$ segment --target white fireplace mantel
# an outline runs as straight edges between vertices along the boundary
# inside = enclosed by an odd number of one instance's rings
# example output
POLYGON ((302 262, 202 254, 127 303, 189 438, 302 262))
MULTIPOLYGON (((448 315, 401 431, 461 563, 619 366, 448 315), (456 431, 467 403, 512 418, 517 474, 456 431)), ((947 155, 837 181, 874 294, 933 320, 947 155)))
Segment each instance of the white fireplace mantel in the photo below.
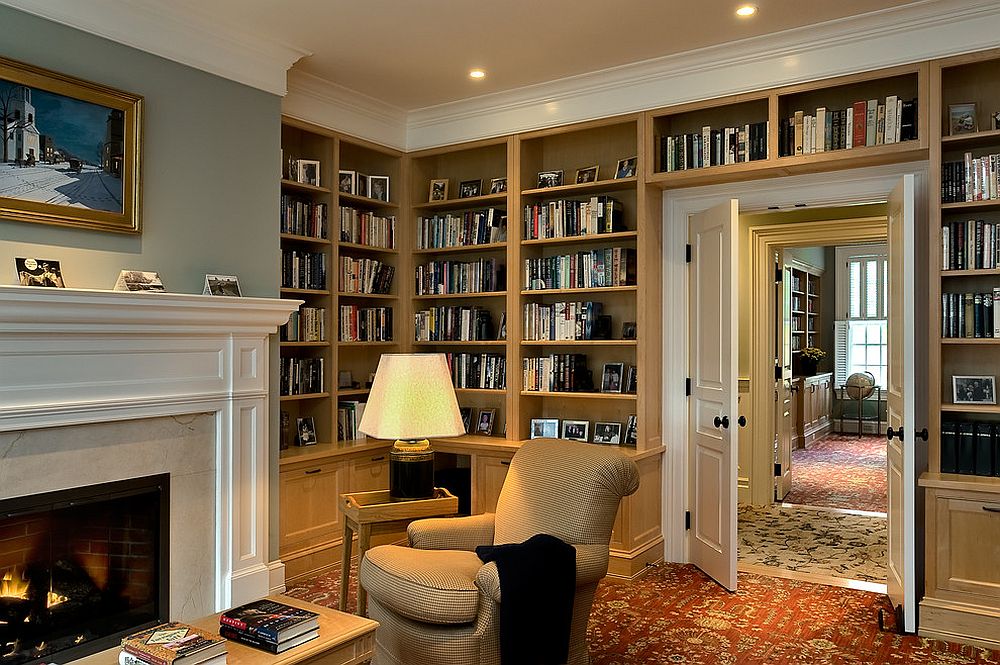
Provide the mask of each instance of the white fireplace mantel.
MULTIPOLYGON (((119 292, 10 286, 0 286, 0 433, 198 413, 215 414, 215 549, 212 571, 204 571, 214 582, 215 612, 269 593, 268 547, 268 335, 285 322, 301 301, 254 298, 230 298, 183 294, 119 292)), ((12 459, 0 459, 2 465, 14 465, 12 459)), ((10 466, 0 474, 17 472, 10 466)))

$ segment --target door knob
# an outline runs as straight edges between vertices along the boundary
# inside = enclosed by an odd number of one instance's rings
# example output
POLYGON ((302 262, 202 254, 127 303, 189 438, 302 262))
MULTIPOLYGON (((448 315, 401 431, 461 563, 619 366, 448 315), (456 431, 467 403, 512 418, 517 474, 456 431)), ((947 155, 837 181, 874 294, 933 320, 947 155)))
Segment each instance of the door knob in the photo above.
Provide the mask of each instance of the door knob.
POLYGON ((900 427, 899 429, 894 431, 891 426, 887 428, 887 440, 891 440, 895 437, 899 439, 900 442, 903 442, 904 438, 904 428, 900 427))
POLYGON ((728 429, 730 422, 728 416, 716 416, 713 421, 716 428, 720 428, 728 429))
POLYGON ((737 422, 740 427, 746 427, 747 423, 747 420, 745 416, 741 415, 738 419, 737 422))
POLYGON ((716 428, 720 428, 722 425, 722 419, 718 416, 716 416, 713 421, 716 428))
POLYGON ((928 431, 926 427, 920 431, 915 433, 915 437, 924 441, 928 441, 928 431))

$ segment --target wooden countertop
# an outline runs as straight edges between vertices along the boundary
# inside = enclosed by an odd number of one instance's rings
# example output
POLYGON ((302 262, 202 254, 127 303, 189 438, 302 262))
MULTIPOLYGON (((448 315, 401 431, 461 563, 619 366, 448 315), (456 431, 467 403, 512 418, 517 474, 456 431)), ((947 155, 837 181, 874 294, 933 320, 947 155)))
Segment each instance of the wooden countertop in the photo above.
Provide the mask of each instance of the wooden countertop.
POLYGON ((959 474, 925 472, 919 477, 918 484, 923 487, 943 489, 962 490, 1000 494, 1000 479, 995 477, 959 474))

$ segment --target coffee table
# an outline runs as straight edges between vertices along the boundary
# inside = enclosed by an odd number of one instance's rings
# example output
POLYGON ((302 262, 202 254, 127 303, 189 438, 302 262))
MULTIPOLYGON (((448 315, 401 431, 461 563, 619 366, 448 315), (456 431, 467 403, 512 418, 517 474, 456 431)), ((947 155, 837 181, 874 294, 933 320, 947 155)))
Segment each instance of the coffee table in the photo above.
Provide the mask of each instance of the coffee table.
MULTIPOLYGON (((369 549, 372 535, 395 533, 417 519, 455 515, 458 511, 458 499, 445 488, 435 488, 434 498, 425 499, 392 501, 389 496, 389 490, 382 490, 341 494, 340 508, 344 516, 344 530, 340 595, 339 607, 342 612, 346 610, 352 551, 353 533, 358 532, 358 550, 359 566, 365 552, 369 549)), ((364 617, 367 607, 367 592, 358 584, 357 614, 364 617)))

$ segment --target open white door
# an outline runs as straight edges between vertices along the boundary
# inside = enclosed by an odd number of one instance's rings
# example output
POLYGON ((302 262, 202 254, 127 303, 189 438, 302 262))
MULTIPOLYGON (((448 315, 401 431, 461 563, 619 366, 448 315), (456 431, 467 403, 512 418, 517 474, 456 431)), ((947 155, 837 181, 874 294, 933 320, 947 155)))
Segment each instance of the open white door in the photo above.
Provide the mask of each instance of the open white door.
POLYGON ((738 324, 736 307, 737 287, 735 267, 737 259, 738 200, 734 199, 690 217, 689 236, 691 246, 690 287, 690 363, 691 393, 689 403, 689 481, 691 516, 689 547, 690 560, 727 589, 736 590, 737 534, 737 397, 738 324))
POLYGON ((907 174, 893 190, 888 200, 888 270, 889 274, 887 396, 888 447, 887 452, 888 502, 887 522, 888 532, 888 594, 898 614, 901 608, 906 632, 915 632, 917 607, 916 550, 916 461, 915 440, 916 410, 915 369, 916 347, 916 286, 914 265, 907 265, 916 256, 914 177, 907 174))

